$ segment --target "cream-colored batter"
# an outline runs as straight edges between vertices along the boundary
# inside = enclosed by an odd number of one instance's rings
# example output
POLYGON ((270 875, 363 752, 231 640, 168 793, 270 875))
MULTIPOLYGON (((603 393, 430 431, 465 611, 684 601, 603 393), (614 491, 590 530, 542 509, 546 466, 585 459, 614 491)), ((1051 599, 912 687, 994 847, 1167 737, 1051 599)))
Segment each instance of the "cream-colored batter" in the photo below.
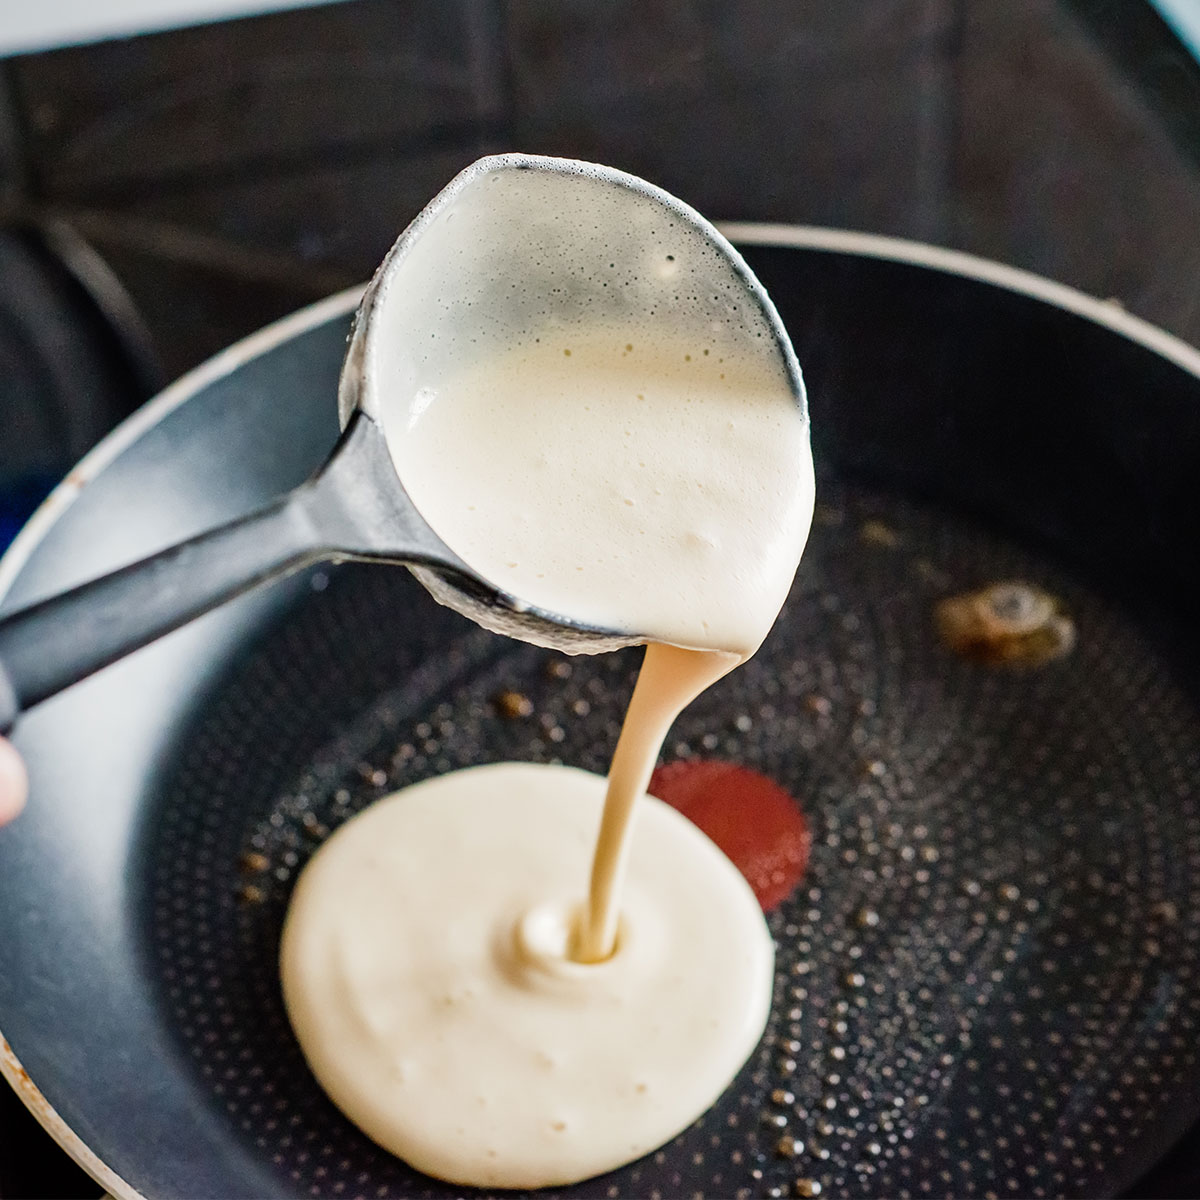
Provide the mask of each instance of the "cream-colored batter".
POLYGON ((292 902, 281 947, 285 1001, 310 1065, 333 1101, 372 1138, 423 1171, 466 1186, 531 1187, 566 1184, 613 1168, 649 1152, 679 1132, 715 1100, 756 1046, 768 1013, 773 981, 773 946, 754 895, 732 863, 687 820, 653 797, 640 801, 624 891, 616 954, 596 966, 571 962, 566 953, 571 915, 577 909, 604 797, 604 779, 573 768, 500 763, 461 771, 418 784, 375 804, 334 833, 303 873, 292 902))
POLYGON ((740 662, 730 653, 688 650, 665 644, 649 644, 625 720, 609 772, 606 801, 593 859, 587 905, 583 911, 575 954, 583 962, 598 962, 612 952, 616 937, 624 864, 633 843, 632 822, 648 786, 660 749, 671 724, 686 705, 740 662))
POLYGON ((624 192, 574 191, 536 170, 488 177, 433 218, 379 298, 375 321, 399 331, 394 341, 378 335, 364 361, 399 477, 432 529, 478 573, 524 602, 595 627, 643 636, 649 645, 607 782, 567 768, 502 765, 456 773, 400 792, 357 817, 322 847, 300 880, 284 932, 282 965, 285 1001, 306 1057, 333 1100, 374 1139, 423 1170, 461 1184, 522 1187, 567 1183, 619 1166, 659 1146, 708 1108, 753 1050, 768 1017, 773 961, 771 937, 747 884, 704 835, 644 792, 667 730, 684 706, 758 648, 782 606, 804 546, 813 510, 812 464, 796 369, 739 278, 712 286, 704 265, 715 246, 701 228, 667 220, 650 199, 631 217, 624 192), (663 235, 634 262, 608 261, 632 218, 663 235), (526 287, 509 291, 512 238, 529 249, 526 287), (434 309, 443 319, 415 336, 434 309))
POLYGON ((588 962, 611 952, 628 822, 671 723, 686 704, 756 649, 773 622, 791 583, 811 520, 814 488, 807 432, 777 357, 726 346, 720 355, 699 342, 630 342, 616 333, 589 332, 541 337, 471 365, 427 388, 404 420, 391 422, 390 448, 406 488, 430 524, 475 570, 523 600, 599 627, 641 633, 663 645, 651 645, 610 773, 610 789, 578 952, 588 962))
POLYGON ((397 470, 417 508, 448 545, 484 577, 530 604, 600 627, 644 635, 650 640, 750 656, 766 635, 790 587, 811 521, 814 488, 807 428, 776 356, 705 343, 592 331, 551 334, 475 361, 428 384, 418 403, 384 424, 397 470))

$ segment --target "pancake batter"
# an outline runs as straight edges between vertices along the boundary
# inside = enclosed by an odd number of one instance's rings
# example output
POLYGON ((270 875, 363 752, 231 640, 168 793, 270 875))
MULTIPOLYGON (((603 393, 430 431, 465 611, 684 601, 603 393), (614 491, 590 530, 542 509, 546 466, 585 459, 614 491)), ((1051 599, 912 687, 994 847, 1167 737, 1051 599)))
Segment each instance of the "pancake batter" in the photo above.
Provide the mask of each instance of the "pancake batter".
POLYGON ((375 804, 339 830, 304 871, 292 902, 283 945, 283 977, 289 1014, 314 1072, 334 1102, 371 1137, 419 1169, 458 1184, 491 1187, 535 1187, 571 1183, 641 1157, 682 1130, 721 1093, 758 1042, 771 1001, 773 946, 751 888, 719 850, 685 818, 650 796, 640 800, 616 952, 602 964, 572 963, 566 952, 604 798, 604 779, 573 768, 501 763, 460 771, 416 785, 375 804))
POLYGON ((586 224, 562 197, 560 181, 524 170, 498 175, 436 220, 430 250, 414 245, 404 286, 391 282, 397 329, 415 329, 433 271, 443 272, 446 311, 473 321, 470 294, 453 273, 531 223, 569 265, 571 301, 549 321, 544 312, 522 330, 497 324, 467 338, 437 327, 420 353, 403 341, 377 352, 383 424, 400 478, 428 524, 478 573, 522 601, 600 628, 645 635, 649 646, 607 781, 567 768, 507 764, 459 772, 406 789, 354 818, 318 852, 300 880, 284 932, 281 969, 289 1014, 314 1073, 338 1105, 372 1137, 420 1169, 460 1184, 515 1187, 561 1185, 615 1168, 663 1144, 710 1106, 747 1058, 766 1024, 773 978, 773 944, 760 910, 738 872, 699 830, 644 793, 665 734, 683 706, 758 649, 784 601, 806 540, 813 509, 812 462, 794 367, 759 311, 718 294, 688 293, 688 271, 714 250, 703 231, 684 227, 634 285, 678 318, 630 327, 595 315, 608 246, 592 270, 587 239, 609 234, 604 210, 586 224), (438 247, 435 234, 454 216, 454 239, 438 247))

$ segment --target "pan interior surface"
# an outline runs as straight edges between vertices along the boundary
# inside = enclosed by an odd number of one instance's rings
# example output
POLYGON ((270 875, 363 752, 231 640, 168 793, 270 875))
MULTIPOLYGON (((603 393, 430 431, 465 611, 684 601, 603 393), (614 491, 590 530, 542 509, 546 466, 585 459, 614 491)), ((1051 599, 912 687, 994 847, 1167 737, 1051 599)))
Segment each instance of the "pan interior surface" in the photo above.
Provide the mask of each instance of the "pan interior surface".
MULTIPOLYGON (((1200 819, 1194 768, 1200 749, 1195 710, 1151 645, 1089 588, 1019 545, 940 511, 826 478, 810 550, 783 617, 760 655, 687 710, 674 729, 665 758, 716 757, 750 766, 782 784, 814 822, 815 847, 805 881, 770 917, 779 948, 773 1016, 760 1050, 717 1106, 662 1152, 562 1195, 793 1195, 797 1179, 818 1180, 828 1195, 1100 1195, 1119 1190, 1153 1159, 1155 1133, 1195 1107, 1200 819), (933 608, 947 594, 1014 577, 1034 581, 1058 597, 1078 625, 1078 644, 1066 658, 1033 669, 995 669, 959 659, 938 637, 933 608)), ((314 578, 323 591, 300 605, 212 698, 149 817, 144 933, 162 1008, 204 1096, 255 1153, 274 1164, 281 1189, 301 1194, 436 1197, 456 1194, 375 1147, 332 1108, 306 1070, 281 1007, 276 962, 280 925, 297 872, 329 832, 378 796, 431 775, 488 760, 562 761, 603 772, 637 665, 637 652, 576 661, 492 637, 441 611, 423 620, 425 647, 414 647, 402 627, 420 602, 402 574, 354 568, 314 578), (529 715, 513 717, 505 692, 530 701, 529 715), (361 710, 363 688, 379 693, 361 710)))

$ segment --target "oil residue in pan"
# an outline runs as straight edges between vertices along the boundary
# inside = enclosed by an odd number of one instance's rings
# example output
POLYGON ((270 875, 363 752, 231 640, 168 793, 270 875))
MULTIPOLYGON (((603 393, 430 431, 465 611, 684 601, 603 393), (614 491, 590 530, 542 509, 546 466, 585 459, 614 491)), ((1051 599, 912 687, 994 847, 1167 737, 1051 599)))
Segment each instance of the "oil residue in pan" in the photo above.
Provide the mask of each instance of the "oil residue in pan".
MULTIPOLYGON (((807 878, 769 918, 780 947, 773 1015, 761 1048, 716 1107, 657 1155, 565 1193, 581 1196, 1090 1196, 1120 1191, 1195 1117, 1200 943, 1200 725, 1193 705, 1131 625, 1071 578, 1027 552, 945 514, 826 482, 810 548, 782 619, 758 656, 684 712, 664 756, 711 756, 746 764, 778 781, 803 804, 815 836, 807 878), (1029 579, 1055 596, 1074 619, 1078 642, 1067 656, 1031 669, 987 667, 961 659, 942 643, 933 612, 939 599, 1002 579, 1029 579)), ((562 760, 603 772, 637 664, 637 652, 571 661, 483 634, 428 604, 402 572, 350 568, 281 626, 235 679, 219 690, 182 750, 151 823, 146 939, 164 1010, 213 1104, 297 1194, 426 1198, 455 1194, 377 1149, 330 1106, 305 1068, 284 1016, 275 968, 279 929, 293 879, 326 832, 381 794, 435 773, 490 759, 562 760)))

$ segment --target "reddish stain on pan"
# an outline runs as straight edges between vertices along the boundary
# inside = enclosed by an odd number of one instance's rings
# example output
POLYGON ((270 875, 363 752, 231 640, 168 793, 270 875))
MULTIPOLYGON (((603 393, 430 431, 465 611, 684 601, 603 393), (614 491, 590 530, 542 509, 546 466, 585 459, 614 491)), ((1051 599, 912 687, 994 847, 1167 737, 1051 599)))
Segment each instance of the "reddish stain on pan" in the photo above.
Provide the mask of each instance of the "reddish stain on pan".
POLYGON ((766 912, 780 904, 793 890, 805 873, 811 846, 811 831, 795 800, 778 784, 750 768, 718 760, 681 760, 658 767, 652 777, 648 791, 678 810, 710 837, 743 873, 766 912))

